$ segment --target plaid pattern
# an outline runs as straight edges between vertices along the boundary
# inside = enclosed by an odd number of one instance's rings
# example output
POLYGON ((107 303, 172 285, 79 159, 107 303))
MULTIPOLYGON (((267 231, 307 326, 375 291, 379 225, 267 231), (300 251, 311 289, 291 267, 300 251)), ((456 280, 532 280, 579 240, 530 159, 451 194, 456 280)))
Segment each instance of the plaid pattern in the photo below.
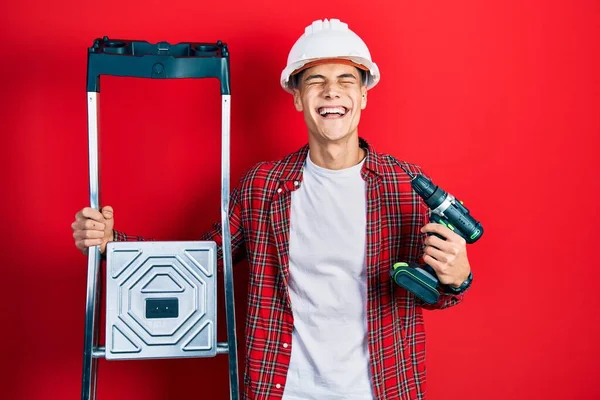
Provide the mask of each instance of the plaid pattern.
MULTIPOLYGON (((424 304, 394 283, 390 277, 390 267, 397 261, 422 262, 424 236, 419 229, 428 222, 429 211, 411 188, 409 176, 385 154, 377 153, 362 137, 359 144, 368 151, 361 175, 366 182, 367 218, 367 232, 366 254, 368 289, 367 324, 373 388, 377 400, 402 400, 425 399, 425 337, 422 309, 443 309, 459 303, 464 295, 454 296, 442 295, 439 302, 433 305, 424 304)), ((249 266, 248 313, 246 317, 246 361, 244 377, 244 399, 251 400, 281 399, 284 390, 292 345, 293 315, 287 289, 289 274, 289 254, 288 245, 291 204, 291 193, 302 185, 302 170, 308 149, 308 145, 276 162, 261 162, 249 171, 231 192, 230 219, 233 263, 246 257, 249 266)), ((219 268, 222 269, 221 224, 217 223, 212 231, 202 236, 201 240, 215 241, 218 246, 219 268)), ((145 240, 141 237, 115 232, 115 240, 145 240)), ((401 162, 412 173, 423 173, 417 165, 401 162)))

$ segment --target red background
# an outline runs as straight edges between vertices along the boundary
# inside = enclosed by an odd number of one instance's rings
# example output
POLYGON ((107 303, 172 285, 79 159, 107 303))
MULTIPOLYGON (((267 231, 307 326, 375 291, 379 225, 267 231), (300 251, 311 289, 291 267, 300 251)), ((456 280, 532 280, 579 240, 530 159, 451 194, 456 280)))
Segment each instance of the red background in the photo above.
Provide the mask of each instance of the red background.
MULTIPOLYGON (((338 2, 306 1, 287 6, 278 1, 210 3, 186 0, 92 2, 23 0, 2 4, 2 59, 0 63, 2 207, 2 327, 0 331, 2 382, 0 397, 7 399, 76 399, 80 393, 87 261, 74 247, 70 225, 77 210, 88 205, 87 136, 85 89, 86 49, 96 37, 107 36, 150 41, 226 41, 231 49, 232 93, 232 185, 256 161, 279 158, 303 145, 307 136, 301 115, 293 109, 291 97, 277 86, 290 46, 313 19, 338 17, 347 22, 367 43, 382 72, 382 81, 371 93, 358 131, 378 149, 419 164, 443 187, 463 200, 487 230, 482 240, 468 249, 475 276, 474 286, 462 305, 446 311, 427 313, 429 399, 600 399, 598 362, 600 330, 597 308, 598 167, 594 159, 598 149, 600 90, 600 8, 597 1, 516 1, 338 2)), ((117 229, 167 240, 195 239, 219 218, 220 100, 217 80, 163 81, 105 78, 101 82, 101 203, 114 206, 117 229)), ((228 399, 227 356, 210 359, 100 362, 98 399, 228 399)), ((235 271, 238 330, 242 349, 247 267, 241 264, 235 271)), ((219 340, 224 339, 224 314, 221 302, 219 340)))

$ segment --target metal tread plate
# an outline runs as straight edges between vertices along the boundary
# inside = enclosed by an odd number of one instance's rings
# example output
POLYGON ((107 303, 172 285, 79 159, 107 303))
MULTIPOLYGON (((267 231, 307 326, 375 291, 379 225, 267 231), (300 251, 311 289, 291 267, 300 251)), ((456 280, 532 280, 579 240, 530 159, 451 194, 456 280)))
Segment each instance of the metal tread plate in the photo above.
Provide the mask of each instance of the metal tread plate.
POLYGON ((146 242, 111 242, 107 244, 106 332, 106 359, 135 359, 201 357, 212 357, 217 354, 216 325, 216 274, 217 252, 216 243, 211 241, 150 241, 146 242))

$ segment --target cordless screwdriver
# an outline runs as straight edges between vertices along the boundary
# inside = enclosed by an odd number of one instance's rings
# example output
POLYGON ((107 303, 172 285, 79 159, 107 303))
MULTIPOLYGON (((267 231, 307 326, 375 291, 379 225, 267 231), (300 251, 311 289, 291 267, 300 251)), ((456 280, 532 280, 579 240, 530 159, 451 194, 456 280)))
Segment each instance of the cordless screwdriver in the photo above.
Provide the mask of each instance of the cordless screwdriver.
MULTIPOLYGON (((411 179, 411 187, 420 196, 431 211, 430 221, 444 225, 465 239, 468 244, 476 242, 483 234, 483 226, 471 216, 469 210, 451 194, 445 191, 421 174, 413 174, 395 159, 389 157, 408 174, 411 179)), ((419 265, 414 263, 396 262, 391 269, 391 276, 396 283, 427 303, 432 304, 438 301, 440 294, 438 290, 440 283, 433 268, 428 265, 419 265)), ((441 235, 428 233, 444 239, 441 235)))

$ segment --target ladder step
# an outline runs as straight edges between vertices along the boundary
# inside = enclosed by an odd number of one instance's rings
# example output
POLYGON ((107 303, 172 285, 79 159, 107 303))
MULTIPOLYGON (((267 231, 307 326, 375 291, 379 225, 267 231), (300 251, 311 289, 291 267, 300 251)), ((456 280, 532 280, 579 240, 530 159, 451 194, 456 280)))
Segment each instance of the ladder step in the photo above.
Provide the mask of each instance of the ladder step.
POLYGON ((218 342, 217 345, 217 354, 228 354, 229 352, 229 347, 227 342, 218 342))
POLYGON ((93 347, 92 356, 94 358, 104 358, 106 353, 105 348, 104 346, 100 346, 96 347, 93 347))
MULTIPOLYGON (((106 350, 104 346, 93 347, 92 356, 94 358, 104 358, 106 353, 106 350)), ((217 354, 228 354, 229 352, 229 347, 227 342, 218 342, 217 345, 217 354)))

